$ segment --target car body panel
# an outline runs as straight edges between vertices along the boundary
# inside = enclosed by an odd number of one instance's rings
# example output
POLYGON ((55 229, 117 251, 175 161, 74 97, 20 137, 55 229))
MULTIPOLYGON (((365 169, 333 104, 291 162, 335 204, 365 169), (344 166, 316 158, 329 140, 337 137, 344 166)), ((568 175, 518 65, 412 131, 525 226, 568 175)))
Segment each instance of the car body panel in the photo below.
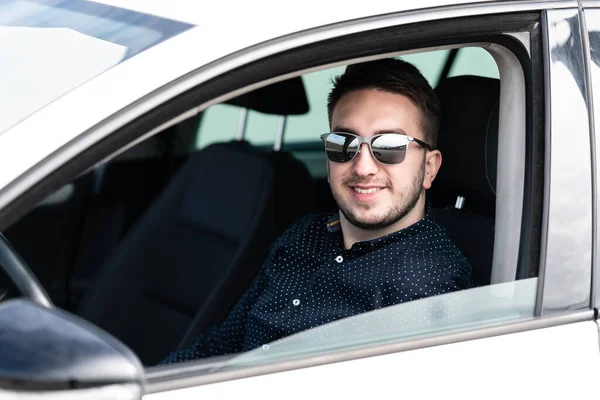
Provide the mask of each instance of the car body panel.
POLYGON ((255 377, 145 395, 144 400, 176 399, 181 400, 224 396, 228 398, 241 397, 251 393, 265 399, 288 398, 327 397, 363 398, 388 395, 395 393, 401 396, 417 396, 426 398, 457 397, 464 399, 496 398, 503 399, 515 397, 552 398, 571 397, 592 398, 595 392, 595 386, 584 382, 594 382, 600 369, 600 361, 598 343, 598 328, 595 322, 588 321, 548 328, 390 354, 255 377))

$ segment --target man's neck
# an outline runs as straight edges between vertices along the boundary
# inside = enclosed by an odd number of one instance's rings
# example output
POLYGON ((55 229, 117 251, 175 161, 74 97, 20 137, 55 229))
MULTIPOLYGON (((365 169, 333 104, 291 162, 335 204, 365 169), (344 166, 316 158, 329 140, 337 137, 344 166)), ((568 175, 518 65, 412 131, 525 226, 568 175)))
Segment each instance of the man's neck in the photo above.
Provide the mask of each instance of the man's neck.
POLYGON ((357 227, 348 221, 340 210, 340 223, 343 236, 344 248, 349 249, 356 243, 360 241, 366 241, 375 239, 399 231, 412 225, 424 218, 425 214, 425 196, 421 196, 411 211, 401 219, 395 223, 382 229, 374 230, 368 230, 357 227))

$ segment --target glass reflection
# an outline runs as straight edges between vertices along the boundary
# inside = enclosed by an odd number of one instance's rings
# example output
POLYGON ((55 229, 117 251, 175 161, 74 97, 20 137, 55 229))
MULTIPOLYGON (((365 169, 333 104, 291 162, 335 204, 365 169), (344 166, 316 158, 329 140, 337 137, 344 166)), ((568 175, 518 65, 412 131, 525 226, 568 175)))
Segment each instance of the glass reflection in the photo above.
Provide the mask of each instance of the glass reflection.
POLYGON ((592 220, 591 207, 589 125, 584 78, 584 68, 582 54, 582 43, 577 9, 573 10, 557 10, 548 12, 548 44, 550 48, 550 63, 549 67, 550 89, 548 96, 551 105, 550 114, 550 195, 545 280, 543 295, 542 314, 546 314, 589 307, 590 291, 591 244, 592 220))
MULTIPOLYGON (((589 37, 590 57, 591 61, 590 66, 592 92, 594 108, 595 133, 595 139, 597 147, 600 139, 600 126, 598 125, 600 122, 600 10, 594 9, 586 9, 585 14, 586 23, 588 30, 589 37)), ((595 265, 596 271, 595 275, 596 279, 595 285, 595 305, 597 308, 600 303, 600 287, 599 266, 595 265)), ((597 252, 600 248, 599 242, 600 238, 596 237, 596 242, 594 245, 597 252)), ((595 204, 596 210, 600 210, 600 199, 596 198, 595 204)), ((596 175, 596 188, 598 188, 599 182, 598 172, 596 175)))

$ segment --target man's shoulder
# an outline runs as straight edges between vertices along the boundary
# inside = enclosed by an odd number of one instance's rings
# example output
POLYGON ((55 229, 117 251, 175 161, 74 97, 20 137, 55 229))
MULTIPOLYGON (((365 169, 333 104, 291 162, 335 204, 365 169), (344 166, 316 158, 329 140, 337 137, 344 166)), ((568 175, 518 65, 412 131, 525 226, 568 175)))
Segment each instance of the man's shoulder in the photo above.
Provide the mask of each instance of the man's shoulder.
POLYGON ((323 244, 327 242, 326 238, 327 233, 327 222, 333 213, 320 213, 318 214, 308 214, 302 217, 290 226, 276 241, 272 249, 274 256, 277 257, 287 254, 288 256, 301 254, 310 255, 320 254, 323 244))
POLYGON ((410 249, 419 254, 427 254, 428 259, 434 258, 438 261, 449 259, 461 263, 469 263, 462 253, 449 236, 446 229, 438 224, 431 215, 428 215, 412 227, 407 228, 409 237, 412 241, 413 245, 410 249))
POLYGON ((288 238, 294 236, 307 234, 315 234, 327 232, 327 223, 334 213, 330 212, 328 213, 313 213, 305 215, 295 222, 282 236, 288 238))
POLYGON ((472 268, 468 260, 447 234, 447 230, 439 225, 433 218, 428 221, 428 229, 421 232, 424 239, 422 243, 427 250, 428 258, 431 263, 450 274, 458 276, 464 276, 469 283, 464 287, 472 287, 471 283, 472 268))

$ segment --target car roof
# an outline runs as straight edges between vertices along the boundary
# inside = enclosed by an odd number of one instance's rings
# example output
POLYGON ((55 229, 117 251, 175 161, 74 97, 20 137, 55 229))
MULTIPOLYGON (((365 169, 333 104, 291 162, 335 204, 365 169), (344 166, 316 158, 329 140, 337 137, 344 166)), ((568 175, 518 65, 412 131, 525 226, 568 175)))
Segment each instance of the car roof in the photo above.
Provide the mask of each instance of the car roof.
POLYGON ((366 2, 352 2, 335 0, 321 1, 311 0, 294 3, 281 3, 277 7, 269 0, 257 0, 249 2, 237 2, 233 5, 227 1, 212 2, 208 7, 205 2, 197 2, 186 0, 173 0, 166 2, 160 0, 139 2, 138 0, 97 0, 96 2, 192 24, 208 28, 212 26, 220 31, 224 24, 231 26, 232 35, 241 35, 245 30, 271 32, 269 36, 273 38, 281 35, 350 20, 393 13, 423 10, 430 8, 467 5, 475 3, 491 2, 484 0, 422 0, 418 2, 379 0, 373 0, 366 2))

